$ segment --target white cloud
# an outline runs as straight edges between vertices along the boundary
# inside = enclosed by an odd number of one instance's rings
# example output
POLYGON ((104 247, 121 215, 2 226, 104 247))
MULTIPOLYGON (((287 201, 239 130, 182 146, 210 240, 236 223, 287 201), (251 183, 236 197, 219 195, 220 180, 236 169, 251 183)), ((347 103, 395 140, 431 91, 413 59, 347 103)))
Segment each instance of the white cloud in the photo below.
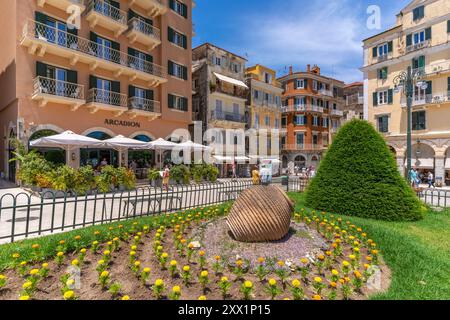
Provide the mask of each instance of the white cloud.
POLYGON ((248 52, 249 58, 249 63, 259 63, 279 69, 292 64, 296 70, 304 70, 307 64, 318 64, 325 75, 332 76, 348 82, 362 79, 362 75, 357 68, 362 64, 361 32, 365 26, 361 22, 361 12, 365 11, 355 1, 345 0, 333 0, 329 1, 312 1, 308 4, 302 1, 287 1, 279 7, 279 12, 267 10, 262 14, 246 16, 245 25, 240 36, 242 40, 240 51, 248 52))

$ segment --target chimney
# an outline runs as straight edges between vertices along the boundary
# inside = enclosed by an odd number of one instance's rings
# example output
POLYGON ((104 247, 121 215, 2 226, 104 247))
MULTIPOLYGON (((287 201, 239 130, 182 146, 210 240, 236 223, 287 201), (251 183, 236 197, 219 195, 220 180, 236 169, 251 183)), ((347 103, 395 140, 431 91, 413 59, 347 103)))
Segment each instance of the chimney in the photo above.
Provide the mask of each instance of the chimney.
POLYGON ((307 64, 307 72, 309 73, 311 70, 311 65, 309 64, 307 64))
POLYGON ((289 68, 289 75, 292 75, 293 73, 293 68, 291 65, 289 68))

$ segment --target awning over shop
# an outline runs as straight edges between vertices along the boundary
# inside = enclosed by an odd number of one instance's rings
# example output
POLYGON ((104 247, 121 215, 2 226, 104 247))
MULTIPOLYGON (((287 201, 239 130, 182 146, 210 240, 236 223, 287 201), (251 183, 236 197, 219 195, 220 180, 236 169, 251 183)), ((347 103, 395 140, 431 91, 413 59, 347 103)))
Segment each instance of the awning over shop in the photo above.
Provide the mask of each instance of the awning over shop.
POLYGON ((219 80, 230 83, 231 84, 242 87, 248 89, 248 87, 245 83, 241 81, 224 75, 214 72, 214 74, 219 80))
POLYGON ((450 158, 447 158, 445 162, 445 170, 450 170, 450 158))
POLYGON ((247 161, 251 159, 245 156, 235 156, 237 157, 230 156, 226 156, 214 155, 213 158, 215 159, 215 163, 233 163, 233 161, 240 163, 246 162, 247 161))
MULTIPOLYGON (((434 169, 434 158, 421 158, 417 159, 412 159, 411 163, 413 168, 415 167, 419 169, 434 169)), ((407 161, 406 160, 405 163, 405 167, 407 163, 407 161)))

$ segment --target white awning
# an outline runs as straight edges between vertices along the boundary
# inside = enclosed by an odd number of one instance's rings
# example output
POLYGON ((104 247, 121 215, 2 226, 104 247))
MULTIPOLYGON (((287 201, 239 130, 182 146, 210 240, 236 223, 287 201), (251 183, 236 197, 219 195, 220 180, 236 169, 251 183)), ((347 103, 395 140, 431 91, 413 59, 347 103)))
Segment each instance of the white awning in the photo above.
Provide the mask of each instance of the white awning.
POLYGON ((235 156, 237 157, 230 156, 226 156, 214 155, 213 157, 216 161, 214 162, 219 163, 233 163, 233 161, 240 162, 245 162, 247 161, 251 159, 245 156, 235 156))
POLYGON ((445 170, 450 170, 450 158, 447 158, 445 162, 445 170))
POLYGON ((235 159, 236 162, 245 162, 251 159, 245 156, 236 156, 235 159))
POLYGON ((219 80, 227 82, 231 84, 235 85, 248 89, 248 87, 245 83, 241 81, 224 75, 214 72, 213 72, 214 74, 219 80))
MULTIPOLYGON (((421 158, 417 159, 412 159, 411 164, 413 168, 415 167, 419 169, 434 169, 434 158, 421 158)), ((405 167, 407 163, 407 159, 405 162, 405 167)))

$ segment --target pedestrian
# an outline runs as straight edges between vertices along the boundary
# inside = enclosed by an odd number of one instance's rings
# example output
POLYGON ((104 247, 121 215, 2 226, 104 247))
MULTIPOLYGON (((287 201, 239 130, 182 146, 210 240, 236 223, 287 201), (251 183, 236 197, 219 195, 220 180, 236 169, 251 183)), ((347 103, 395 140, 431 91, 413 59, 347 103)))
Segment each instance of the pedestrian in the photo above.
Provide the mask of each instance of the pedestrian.
POLYGON ((434 182, 434 176, 432 172, 430 171, 428 174, 428 178, 427 176, 428 182, 428 188, 432 188, 430 187, 436 188, 434 182))
POLYGON ((163 189, 166 189, 166 191, 169 191, 170 172, 170 170, 168 166, 165 166, 165 170, 164 168, 162 179, 163 177, 163 189))
POLYGON ((256 166, 255 166, 253 170, 252 171, 252 176, 253 184, 255 185, 259 185, 260 183, 260 175, 259 171, 256 166))
POLYGON ((409 175, 410 185, 414 188, 416 187, 417 181, 417 173, 415 169, 413 168, 412 168, 409 173, 409 175))
POLYGON ((236 173, 236 163, 237 162, 233 161, 232 166, 232 178, 235 179, 237 178, 236 173))

